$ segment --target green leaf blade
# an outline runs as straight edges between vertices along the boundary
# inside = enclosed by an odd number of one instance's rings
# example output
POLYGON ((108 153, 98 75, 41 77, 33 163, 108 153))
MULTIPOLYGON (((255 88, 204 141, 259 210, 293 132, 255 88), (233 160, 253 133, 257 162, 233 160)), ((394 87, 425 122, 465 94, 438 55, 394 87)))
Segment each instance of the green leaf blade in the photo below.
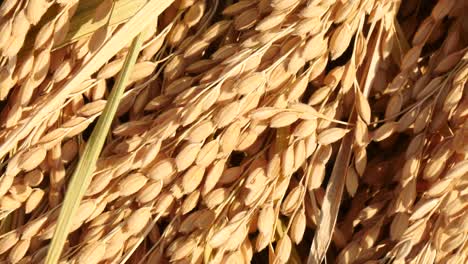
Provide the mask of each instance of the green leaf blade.
POLYGON ((57 226, 52 239, 45 262, 47 264, 53 264, 58 263, 61 253, 71 227, 73 216, 76 212, 83 196, 91 181, 92 174, 95 169, 97 160, 103 147, 112 122, 125 89, 125 85, 128 81, 130 75, 135 64, 142 42, 141 33, 134 40, 127 55, 124 65, 110 94, 106 105, 93 131, 70 181, 60 213, 57 223, 57 226))

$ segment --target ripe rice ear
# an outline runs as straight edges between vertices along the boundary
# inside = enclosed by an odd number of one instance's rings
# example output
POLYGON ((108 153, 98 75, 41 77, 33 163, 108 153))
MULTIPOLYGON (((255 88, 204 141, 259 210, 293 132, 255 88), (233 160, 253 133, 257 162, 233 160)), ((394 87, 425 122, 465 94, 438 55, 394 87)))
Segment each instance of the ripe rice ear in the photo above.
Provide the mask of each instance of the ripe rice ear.
POLYGON ((206 262, 254 262, 265 252, 271 263, 321 263, 326 256, 339 263, 416 262, 450 263, 467 254, 468 247, 463 247, 468 225, 465 210, 468 191, 466 137, 468 98, 465 94, 468 69, 465 38, 468 28, 462 17, 468 10, 463 1, 437 0, 420 7, 418 1, 339 1, 239 0, 218 7, 205 0, 154 1, 98 0, 84 1, 3 1, 0 5, 0 50, 7 55, 21 48, 21 53, 0 59, 0 126, 0 172, 0 218, 3 222, 0 240, 0 262, 27 263, 50 263, 50 254, 64 263, 206 262), (125 57, 137 57, 129 41, 138 35, 143 45, 128 79, 120 104, 108 130, 102 151, 95 137, 110 105, 115 108, 112 87, 128 69, 125 57), (72 40, 63 32, 75 32, 78 20, 85 33, 72 40), (91 148, 98 148, 98 160, 86 159, 91 148), (78 213, 63 221, 74 208, 78 213), (124 19, 113 24, 114 16, 124 19))
POLYGON ((173 1, 166 1, 163 3, 151 1, 145 4, 145 7, 140 9, 128 22, 123 25, 121 29, 106 42, 73 77, 69 79, 62 89, 54 93, 46 103, 32 114, 23 125, 21 125, 7 137, 0 147, 0 157, 4 157, 6 153, 10 150, 15 143, 29 133, 36 124, 40 120, 64 100, 70 90, 74 88, 80 84, 119 51, 126 44, 128 39, 137 36, 144 28, 147 24, 151 22, 146 19, 147 16, 161 13, 173 1))

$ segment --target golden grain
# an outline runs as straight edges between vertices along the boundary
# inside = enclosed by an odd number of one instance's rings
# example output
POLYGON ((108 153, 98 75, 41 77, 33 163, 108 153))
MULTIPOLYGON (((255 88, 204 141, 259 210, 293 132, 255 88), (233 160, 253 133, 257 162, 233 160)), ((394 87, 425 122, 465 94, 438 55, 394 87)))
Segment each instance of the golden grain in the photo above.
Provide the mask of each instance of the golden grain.
MULTIPOLYGON (((61 263, 134 262, 177 262, 250 263, 257 252, 269 246, 269 261, 275 263, 304 261, 309 253, 309 263, 321 262, 334 249, 337 263, 360 262, 373 263, 382 259, 394 259, 395 263, 430 261, 440 263, 463 260, 466 227, 463 210, 466 206, 466 127, 467 103, 463 94, 467 70, 463 18, 466 8, 460 1, 437 1, 420 9, 416 2, 336 1, 307 2, 279 0, 240 1, 214 8, 205 1, 185 0, 175 2, 159 16, 141 22, 149 26, 144 35, 145 43, 118 109, 118 113, 79 212, 73 219, 72 233, 68 238, 61 263), (381 228, 388 223, 389 232, 381 228)), ((0 178, 0 203, 8 232, 0 238, 1 261, 21 263, 39 263, 44 260, 48 241, 53 235, 59 210, 55 210, 67 190, 67 175, 74 170, 94 121, 104 109, 113 79, 121 70, 129 46, 122 42, 136 20, 114 21, 125 1, 107 1, 88 8, 80 2, 57 1, 53 4, 42 1, 4 1, 0 6, 0 46, 3 56, 0 72, 3 128, 0 135, 2 157, 6 168, 0 178), (109 20, 89 33, 70 42, 69 34, 87 11, 96 20, 109 20)))
POLYGON ((345 136, 349 131, 349 130, 341 128, 330 128, 323 131, 318 134, 317 139, 318 143, 322 145, 327 145, 335 142, 345 136))

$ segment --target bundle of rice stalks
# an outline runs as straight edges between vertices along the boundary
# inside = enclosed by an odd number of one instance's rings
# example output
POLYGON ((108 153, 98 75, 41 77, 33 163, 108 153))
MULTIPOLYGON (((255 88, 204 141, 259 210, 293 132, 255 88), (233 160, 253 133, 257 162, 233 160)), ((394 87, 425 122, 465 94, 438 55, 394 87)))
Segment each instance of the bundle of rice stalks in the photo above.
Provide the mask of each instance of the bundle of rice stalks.
POLYGON ((409 1, 251 0, 229 1, 207 0, 81 0, 3 0, 0 6, 0 167, 0 263, 278 263, 465 263, 468 259, 468 24, 466 0, 409 1))

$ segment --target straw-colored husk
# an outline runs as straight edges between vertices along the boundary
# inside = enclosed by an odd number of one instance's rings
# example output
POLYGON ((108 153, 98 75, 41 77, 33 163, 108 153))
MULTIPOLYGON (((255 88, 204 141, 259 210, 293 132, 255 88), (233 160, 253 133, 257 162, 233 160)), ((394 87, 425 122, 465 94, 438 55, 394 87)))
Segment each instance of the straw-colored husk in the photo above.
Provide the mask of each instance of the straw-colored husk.
POLYGON ((175 1, 82 0, 22 1, 5 0, 0 3, 0 221, 0 262, 19 263, 323 263, 467 263, 468 127, 468 26, 464 15, 468 10, 467 1, 441 0, 422 3, 416 0, 400 1, 179 0, 175 1), (113 85, 119 83, 121 99, 116 101, 113 85), (137 35, 142 44, 140 49, 130 44, 137 35))

